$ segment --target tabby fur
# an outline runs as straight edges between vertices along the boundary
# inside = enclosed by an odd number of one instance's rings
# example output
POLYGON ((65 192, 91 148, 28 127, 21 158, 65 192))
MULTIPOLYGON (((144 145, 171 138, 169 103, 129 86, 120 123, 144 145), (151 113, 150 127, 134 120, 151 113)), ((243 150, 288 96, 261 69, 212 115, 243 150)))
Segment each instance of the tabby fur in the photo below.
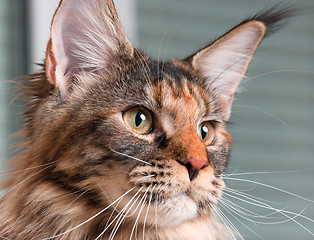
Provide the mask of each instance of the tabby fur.
POLYGON ((223 240, 231 238, 231 231, 220 222, 214 211, 225 185, 221 175, 226 171, 232 140, 231 135, 225 130, 229 117, 234 93, 256 48, 264 36, 277 28, 282 19, 291 14, 291 10, 275 8, 257 15, 245 21, 205 48, 183 60, 175 59, 162 63, 152 60, 128 41, 121 29, 112 0, 63 0, 55 14, 43 72, 25 78, 22 97, 27 101, 24 115, 25 119, 22 131, 23 140, 21 152, 8 163, 8 176, 2 184, 7 191, 0 200, 0 238, 16 240, 60 239, 127 239, 168 240, 223 240), (153 119, 152 130, 146 134, 138 134, 128 128, 123 121, 123 113, 136 105, 149 110, 153 119), (211 121, 215 130, 215 142, 207 146, 201 141, 196 128, 203 121, 211 121))

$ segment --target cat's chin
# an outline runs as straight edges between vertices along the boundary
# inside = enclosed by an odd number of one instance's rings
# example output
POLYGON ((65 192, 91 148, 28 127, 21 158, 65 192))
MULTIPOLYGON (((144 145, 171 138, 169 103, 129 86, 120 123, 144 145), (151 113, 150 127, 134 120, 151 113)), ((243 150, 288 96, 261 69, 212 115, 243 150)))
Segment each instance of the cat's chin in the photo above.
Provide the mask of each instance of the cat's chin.
MULTIPOLYGON (((188 196, 184 194, 181 194, 165 199, 160 203, 158 205, 157 211, 158 227, 174 227, 179 225, 186 221, 192 220, 198 216, 198 204, 194 203, 196 202, 188 196)), ((149 220, 154 223, 156 216, 156 212, 154 218, 149 220)))

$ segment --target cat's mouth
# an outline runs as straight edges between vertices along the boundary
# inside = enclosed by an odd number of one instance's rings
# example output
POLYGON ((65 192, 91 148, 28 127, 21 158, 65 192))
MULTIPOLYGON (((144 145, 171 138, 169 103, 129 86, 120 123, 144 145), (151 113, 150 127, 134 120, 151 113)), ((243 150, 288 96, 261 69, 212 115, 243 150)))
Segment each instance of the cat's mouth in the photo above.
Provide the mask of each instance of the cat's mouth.
POLYGON ((162 163, 160 162, 149 165, 140 165, 131 170, 128 181, 134 189, 133 193, 139 195, 138 198, 142 200, 142 213, 137 214, 142 215, 139 219, 148 224, 153 224, 158 219, 159 226, 173 226, 189 220, 197 218, 212 211, 212 206, 218 203, 219 198, 221 197, 224 186, 224 181, 216 177, 211 169, 201 171, 193 181, 190 181, 187 171, 182 165, 166 161, 162 163))

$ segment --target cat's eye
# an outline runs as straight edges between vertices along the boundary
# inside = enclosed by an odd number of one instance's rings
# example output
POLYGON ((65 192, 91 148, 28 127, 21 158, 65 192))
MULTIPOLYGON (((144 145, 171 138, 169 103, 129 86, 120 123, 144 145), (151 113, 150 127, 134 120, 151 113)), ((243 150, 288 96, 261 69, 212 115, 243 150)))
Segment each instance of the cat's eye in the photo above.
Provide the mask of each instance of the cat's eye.
POLYGON ((215 129, 212 123, 208 121, 204 122, 199 125, 198 133, 199 131, 199 136, 202 142, 204 142, 205 145, 210 145, 214 143, 215 139, 215 129))
POLYGON ((125 123, 130 129, 139 134, 143 135, 149 133, 152 129, 153 125, 152 116, 150 112, 146 109, 141 107, 134 107, 130 109, 123 113, 123 119, 125 123))

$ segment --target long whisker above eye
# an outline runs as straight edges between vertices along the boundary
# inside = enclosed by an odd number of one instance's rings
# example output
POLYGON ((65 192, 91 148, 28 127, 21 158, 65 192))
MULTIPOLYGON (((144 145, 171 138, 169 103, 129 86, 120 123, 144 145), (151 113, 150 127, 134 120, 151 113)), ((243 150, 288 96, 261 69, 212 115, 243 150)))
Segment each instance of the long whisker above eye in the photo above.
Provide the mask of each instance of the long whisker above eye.
POLYGON ((234 104, 233 107, 243 107, 255 110, 256 111, 257 111, 269 116, 270 117, 274 119, 286 127, 292 132, 295 132, 294 129, 293 129, 285 122, 278 117, 273 114, 259 108, 252 106, 246 105, 242 105, 234 104))
POLYGON ((119 155, 121 155, 132 159, 148 165, 153 165, 150 163, 135 157, 129 155, 124 153, 119 152, 113 149, 109 146, 109 149, 113 152, 119 155))
POLYGON ((138 67, 139 67, 141 71, 144 75, 144 80, 146 81, 147 85, 151 92, 153 92, 153 86, 150 80, 150 73, 151 71, 149 66, 143 55, 140 51, 136 50, 134 53, 142 59, 141 63, 141 67, 140 65, 137 61, 136 63, 138 67))
POLYGON ((314 74, 314 72, 313 71, 303 70, 293 70, 289 69, 287 70, 276 70, 268 72, 267 72, 260 74, 250 77, 249 77, 245 80, 240 82, 240 85, 252 80, 256 78, 257 78, 267 75, 277 73, 293 72, 302 73, 309 73, 314 74))

